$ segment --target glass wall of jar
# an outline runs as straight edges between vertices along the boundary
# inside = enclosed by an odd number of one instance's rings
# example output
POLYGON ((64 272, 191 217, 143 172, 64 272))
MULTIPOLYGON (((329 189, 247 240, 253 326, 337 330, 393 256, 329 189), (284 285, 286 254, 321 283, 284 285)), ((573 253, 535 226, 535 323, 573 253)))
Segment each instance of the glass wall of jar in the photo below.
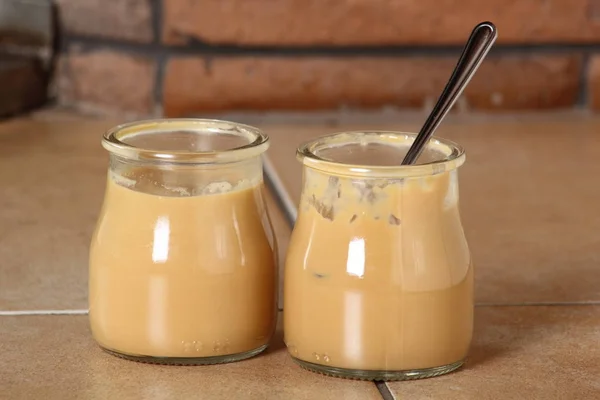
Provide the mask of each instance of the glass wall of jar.
POLYGON ((261 154, 268 148, 268 137, 256 128, 224 121, 192 119, 167 119, 141 122, 118 126, 105 134, 102 144, 109 152, 110 161, 105 199, 91 245, 89 271, 89 315, 93 336, 102 348, 116 355, 139 361, 172 364, 209 364, 236 361, 256 355, 266 348, 275 328, 277 312, 277 248, 264 197, 261 154))
POLYGON ((457 169, 466 160, 462 148, 452 142, 433 138, 416 165, 398 166, 416 135, 396 132, 349 132, 320 138, 299 148, 298 157, 303 164, 303 186, 298 216, 289 247, 285 266, 284 303, 285 342, 292 356, 301 366, 314 371, 341 377, 375 380, 394 380, 424 378, 449 372, 463 365, 471 341, 473 321, 473 269, 459 214, 457 169))

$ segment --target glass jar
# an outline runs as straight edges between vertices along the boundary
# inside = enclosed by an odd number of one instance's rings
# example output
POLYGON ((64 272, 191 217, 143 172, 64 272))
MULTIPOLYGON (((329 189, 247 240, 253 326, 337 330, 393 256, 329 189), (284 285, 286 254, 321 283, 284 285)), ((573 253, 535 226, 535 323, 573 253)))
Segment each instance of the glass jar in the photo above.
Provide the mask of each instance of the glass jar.
POLYGON ((284 327, 286 345, 294 360, 307 369, 335 376, 371 380, 400 380, 430 377, 450 372, 463 365, 471 341, 473 322, 473 269, 459 214, 457 169, 466 160, 463 149, 450 141, 433 138, 416 165, 398 166, 416 135, 396 132, 349 132, 320 138, 298 148, 298 158, 303 164, 303 186, 298 215, 287 254, 284 285, 284 327))
POLYGON ((167 364, 210 364, 236 361, 256 355, 266 348, 275 328, 277 312, 277 267, 276 244, 264 197, 261 154, 268 148, 268 137, 256 128, 224 121, 191 119, 168 119, 140 122, 118 126, 105 134, 102 143, 111 155, 105 199, 91 245, 89 271, 89 315, 93 336, 102 348, 116 355, 138 361, 167 364))

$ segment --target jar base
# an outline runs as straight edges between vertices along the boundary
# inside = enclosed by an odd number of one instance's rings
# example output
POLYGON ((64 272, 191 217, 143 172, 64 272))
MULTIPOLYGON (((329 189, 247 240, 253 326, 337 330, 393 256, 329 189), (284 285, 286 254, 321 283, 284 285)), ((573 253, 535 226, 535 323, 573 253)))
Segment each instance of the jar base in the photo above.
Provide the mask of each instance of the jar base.
POLYGON ((464 364, 465 360, 461 360, 447 365, 429 368, 396 371, 382 370, 361 370, 340 368, 321 365, 305 361, 292 357, 297 364, 303 368, 310 371, 334 377, 359 380, 380 381, 394 381, 413 380, 429 378, 449 373, 459 368, 464 364))
POLYGON ((160 357, 137 355, 128 354, 110 349, 100 346, 101 349, 110 354, 117 357, 128 360, 133 361, 150 364, 173 365, 207 365, 229 363, 244 360, 256 356, 265 350, 269 346, 266 344, 250 351, 239 353, 226 355, 205 357, 160 357))

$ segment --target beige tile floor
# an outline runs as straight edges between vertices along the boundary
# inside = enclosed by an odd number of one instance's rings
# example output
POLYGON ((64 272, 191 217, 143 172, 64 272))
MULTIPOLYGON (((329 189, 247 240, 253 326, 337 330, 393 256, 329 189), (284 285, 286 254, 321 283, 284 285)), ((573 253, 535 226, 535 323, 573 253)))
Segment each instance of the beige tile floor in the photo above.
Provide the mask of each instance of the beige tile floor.
MULTIPOLYGON (((476 269, 476 302, 485 304, 600 303, 600 274, 597 269, 600 258, 600 187, 597 183, 600 172, 600 119, 569 116, 548 121, 534 119, 522 121, 513 119, 481 120, 450 119, 440 130, 440 135, 462 144, 467 151, 467 162, 460 170, 461 213, 476 269)), ((273 142, 269 156, 293 207, 299 198, 301 187, 301 166, 294 157, 297 144, 327 133, 367 129, 416 131, 419 125, 411 122, 404 124, 364 125, 356 123, 347 125, 329 126, 314 124, 305 126, 263 125, 273 142)))
MULTIPOLYGON (((442 134, 465 145, 469 158, 461 173, 461 201, 464 222, 477 266, 477 301, 475 338, 470 360, 460 372, 429 380, 389 384, 388 398, 405 399, 583 399, 600 398, 600 277, 597 267, 600 256, 600 221, 596 208, 600 201, 600 187, 596 183, 600 165, 595 162, 600 154, 599 122, 595 119, 565 116, 546 122, 539 120, 500 119, 496 121, 460 118, 444 127, 442 134)), ((87 246, 102 197, 107 158, 99 143, 99 134, 112 123, 50 113, 38 118, 0 123, 0 376, 0 398, 23 399, 43 397, 50 399, 157 398, 346 399, 382 398, 373 383, 340 380, 309 373, 293 365, 282 346, 280 331, 267 354, 244 362, 213 367, 162 367, 127 362, 102 353, 92 342, 84 315, 38 315, 44 312, 85 311, 87 304, 87 246)), ((292 156, 298 143, 316 135, 343 130, 366 128, 355 121, 351 125, 337 126, 318 124, 281 126, 262 124, 274 140, 269 155, 285 191, 279 194, 290 210, 300 190, 300 167, 292 156)), ((268 199, 283 258, 290 230, 276 201, 268 199)), ((416 125, 408 122, 404 130, 414 130, 416 125)), ((394 125, 370 127, 389 130, 394 125)))
POLYGON ((407 382, 391 382, 387 384, 397 400, 429 400, 433 399, 454 400, 472 399, 476 400, 571 399, 600 399, 600 306, 592 305, 576 306, 485 306, 476 308, 474 338, 469 359, 465 367, 452 374, 426 380, 407 382))
POLYGON ((107 156, 99 144, 99 137, 109 123, 36 122, 18 120, 0 124, 0 252, 2 259, 0 270, 0 310, 79 309, 87 308, 87 269, 88 245, 102 199, 107 167, 107 156))
POLYGON ((0 316, 0 398, 13 400, 48 399, 72 400, 93 399, 150 399, 154 400, 173 399, 254 399, 258 400, 309 399, 345 399, 360 400, 381 399, 378 390, 370 383, 333 379, 306 371, 296 366, 288 356, 282 341, 282 333, 280 328, 270 348, 265 354, 242 362, 212 366, 186 367, 150 365, 126 361, 105 353, 97 347, 90 335, 86 316, 70 316, 66 315, 44 316, 0 316))
MULTIPOLYGON (((465 367, 454 374, 424 381, 387 383, 387 396, 397 399, 585 399, 600 398, 600 274, 597 269, 600 256, 600 215, 597 211, 600 200, 600 186, 594 183, 600 172, 600 120, 591 117, 568 116, 550 121, 498 118, 492 121, 455 119, 445 124, 439 134, 463 145, 467 152, 467 162, 460 172, 461 208, 464 225, 476 266, 476 325, 470 358, 465 367)), ((294 214, 301 188, 301 166, 294 157, 295 148, 301 143, 327 133, 357 130, 392 130, 415 131, 419 126, 410 121, 405 124, 362 125, 357 123, 329 127, 316 124, 305 126, 268 125, 262 126, 273 139, 270 157, 290 213, 294 214)))
MULTIPOLYGON (((293 364, 284 349, 280 327, 270 349, 265 355, 240 363, 207 367, 160 367, 129 362, 107 355, 97 348, 90 335, 85 314, 87 306, 87 266, 88 246, 103 195, 108 158, 99 143, 101 133, 113 124, 106 121, 89 121, 67 114, 56 116, 48 114, 41 117, 0 123, 0 399, 96 399, 119 398, 176 399, 197 398, 210 399, 233 398, 260 399, 380 399, 376 385, 369 382, 349 382, 331 379, 305 371, 293 364)), ((268 202, 282 260, 286 251, 290 230, 275 199, 269 191, 268 202)))

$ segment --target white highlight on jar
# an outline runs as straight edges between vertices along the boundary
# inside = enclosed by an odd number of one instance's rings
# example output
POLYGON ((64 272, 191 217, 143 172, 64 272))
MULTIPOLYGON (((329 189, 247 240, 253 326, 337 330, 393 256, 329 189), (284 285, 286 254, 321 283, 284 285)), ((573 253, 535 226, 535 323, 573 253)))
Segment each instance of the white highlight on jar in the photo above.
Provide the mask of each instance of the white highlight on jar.
POLYGON ((152 310, 148 314, 148 327, 147 329, 149 341, 156 346, 159 347, 163 345, 167 342, 167 332, 169 328, 167 321, 167 316, 169 312, 168 305, 165 301, 168 297, 168 284, 166 279, 161 276, 151 276, 149 280, 148 295, 148 310, 152 310))
POLYGON ((164 263, 167 261, 169 253, 170 229, 170 222, 167 216, 160 216, 157 220, 154 230, 154 237, 153 244, 152 259, 154 263, 164 263))
POLYGON ((348 274, 361 278, 364 276, 365 264, 365 243, 364 238, 354 238, 349 244, 348 250, 347 263, 346 269, 348 274))
POLYGON ((362 336, 362 317, 363 313, 362 308, 362 294, 357 292, 347 291, 344 294, 344 352, 347 357, 354 360, 360 361, 363 355, 362 346, 363 341, 362 336))
POLYGON ((456 170, 450 172, 450 176, 449 181, 448 190, 444 199, 444 208, 449 209, 456 206, 458 202, 458 175, 456 170))

